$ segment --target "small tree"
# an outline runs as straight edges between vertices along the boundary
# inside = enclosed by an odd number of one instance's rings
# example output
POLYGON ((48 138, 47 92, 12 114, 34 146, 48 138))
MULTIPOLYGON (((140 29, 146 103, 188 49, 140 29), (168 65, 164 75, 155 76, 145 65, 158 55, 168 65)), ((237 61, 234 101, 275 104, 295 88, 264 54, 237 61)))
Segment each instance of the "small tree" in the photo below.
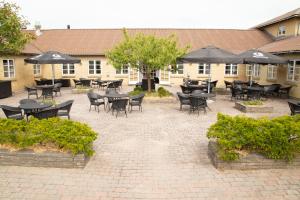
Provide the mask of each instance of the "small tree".
POLYGON ((28 24, 26 20, 21 16, 19 14, 19 8, 16 4, 10 3, 8 3, 4 1, 0 1, 0 55, 7 54, 18 54, 23 49, 27 42, 34 38, 33 34, 29 33, 22 30, 28 24))
POLYGON ((146 74, 147 81, 148 85, 148 92, 151 92, 151 73, 154 70, 164 69, 168 66, 172 65, 176 65, 176 59, 182 56, 187 52, 188 46, 182 49, 178 48, 176 39, 174 35, 169 36, 165 38, 159 38, 152 35, 145 35, 141 33, 134 36, 129 36, 126 30, 124 28, 124 40, 116 46, 105 54, 111 64, 117 69, 121 69, 121 67, 128 64, 132 68, 138 69, 141 72, 146 74))

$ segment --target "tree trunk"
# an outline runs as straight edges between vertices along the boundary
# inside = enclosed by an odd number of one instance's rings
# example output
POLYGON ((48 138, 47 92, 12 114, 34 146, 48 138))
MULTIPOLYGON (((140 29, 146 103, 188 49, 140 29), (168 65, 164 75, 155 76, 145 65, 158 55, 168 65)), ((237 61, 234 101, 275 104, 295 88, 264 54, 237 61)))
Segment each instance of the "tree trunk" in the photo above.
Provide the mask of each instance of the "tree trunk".
POLYGON ((150 74, 147 70, 146 76, 147 74, 147 80, 148 88, 148 92, 151 92, 152 91, 151 84, 151 72, 150 74))

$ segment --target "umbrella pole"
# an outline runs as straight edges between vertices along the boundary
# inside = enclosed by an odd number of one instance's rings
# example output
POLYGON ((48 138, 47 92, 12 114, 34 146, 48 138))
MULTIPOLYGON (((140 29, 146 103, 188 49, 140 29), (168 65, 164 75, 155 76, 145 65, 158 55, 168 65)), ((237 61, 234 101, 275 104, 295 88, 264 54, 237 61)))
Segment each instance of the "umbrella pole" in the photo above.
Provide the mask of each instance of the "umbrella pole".
POLYGON ((53 63, 52 65, 52 85, 54 85, 55 76, 54 65, 53 63))
POLYGON ((255 64, 251 64, 251 68, 250 81, 250 88, 252 85, 253 79, 254 65, 255 64))
POLYGON ((209 73, 208 84, 208 93, 210 93, 210 87, 211 77, 211 73, 209 73))

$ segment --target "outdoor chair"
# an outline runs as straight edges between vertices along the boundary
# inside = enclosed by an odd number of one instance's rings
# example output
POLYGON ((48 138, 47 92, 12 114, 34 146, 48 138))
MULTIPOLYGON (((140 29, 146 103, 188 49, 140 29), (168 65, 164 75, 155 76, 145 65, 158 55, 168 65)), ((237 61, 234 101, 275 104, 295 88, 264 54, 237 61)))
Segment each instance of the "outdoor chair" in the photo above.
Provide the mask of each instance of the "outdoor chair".
POLYGON ((53 91, 55 94, 56 97, 58 92, 59 93, 61 97, 61 91, 62 83, 56 83, 55 85, 54 83, 53 91))
POLYGON ((185 105, 191 106, 190 105, 190 100, 188 95, 178 92, 177 93, 180 103, 180 110, 182 110, 182 106, 185 105))
POLYGON ((113 114, 115 110, 116 112, 116 119, 117 117, 119 113, 119 112, 124 111, 127 118, 127 114, 126 107, 128 104, 128 99, 116 99, 114 100, 113 100, 111 108, 112 110, 112 114, 113 114))
POLYGON ((101 80, 101 78, 97 78, 96 80, 92 80, 91 83, 92 87, 95 87, 98 88, 96 87, 100 88, 100 85, 99 84, 101 80))
MULTIPOLYGON (((118 94, 118 93, 115 88, 107 88, 105 92, 105 94, 118 94)), ((107 106, 109 112, 110 109, 110 105, 114 100, 114 98, 108 97, 107 99, 107 103, 106 108, 107 106)))
POLYGON ((229 89, 232 87, 233 83, 228 81, 224 80, 225 86, 226 91, 229 87, 229 89))
POLYGON ((57 109, 58 107, 58 111, 57 115, 60 116, 64 116, 68 117, 69 120, 70 118, 70 112, 72 105, 74 101, 75 100, 69 100, 67 101, 62 103, 56 106, 57 109))
POLYGON ((80 79, 80 81, 82 85, 82 86, 87 87, 91 87, 91 80, 87 79, 80 79))
POLYGON ((264 86, 264 91, 263 93, 265 97, 274 96, 274 95, 279 96, 279 90, 281 86, 280 84, 271 84, 273 85, 264 86))
POLYGON ((28 98, 29 100, 30 96, 36 96, 37 99, 38 97, 38 93, 36 88, 28 87, 26 86, 25 88, 28 94, 28 98))
POLYGON ((99 109, 100 105, 103 105, 105 110, 105 105, 104 98, 101 96, 95 93, 87 93, 88 98, 90 102, 90 107, 89 111, 91 111, 91 108, 93 105, 96 111, 96 107, 98 110, 99 113, 99 109), (102 101, 98 101, 101 99, 102 99, 102 101))
POLYGON ((288 104, 290 108, 291 114, 292 115, 300 114, 300 102, 292 101, 288 101, 288 104))
POLYGON ((189 98, 190 102, 190 109, 189 113, 193 112, 198 111, 198 116, 201 108, 206 114, 206 110, 207 104, 205 99, 201 97, 194 96, 190 96, 189 98))
POLYGON ((238 99, 244 99, 245 93, 242 88, 241 85, 236 85, 230 88, 231 92, 231 101, 233 98, 237 100, 238 99))
POLYGON ((24 119, 24 117, 22 113, 22 111, 19 107, 15 107, 3 105, 0 105, 0 106, 2 109, 5 115, 8 119, 13 119, 20 120, 24 119))
POLYGON ((137 95, 130 98, 129 104, 130 108, 130 112, 132 112, 132 107, 137 106, 139 107, 139 111, 143 112, 142 111, 142 102, 145 95, 144 93, 137 95))
POLYGON ((198 85, 199 83, 199 81, 197 80, 190 80, 189 83, 189 85, 198 85))
POLYGON ((189 94, 193 91, 187 87, 188 86, 180 85, 182 92, 182 93, 187 94, 189 94))
POLYGON ((122 88, 123 80, 124 79, 120 79, 118 83, 119 84, 118 87, 121 88, 122 88))
POLYGON ((46 119, 54 117, 57 117, 58 112, 58 108, 54 108, 56 107, 52 108, 48 108, 37 112, 33 112, 32 115, 34 117, 38 119, 46 119))
POLYGON ((287 87, 281 87, 278 92, 280 97, 285 96, 287 98, 289 98, 289 94, 291 89, 292 89, 293 86, 289 86, 287 87))
POLYGON ((42 95, 43 99, 47 99, 45 98, 50 97, 53 99, 53 88, 51 87, 44 87, 46 88, 42 88, 42 95))
POLYGON ((75 88, 78 86, 82 86, 82 85, 81 81, 74 79, 73 78, 74 85, 75 83, 75 88))

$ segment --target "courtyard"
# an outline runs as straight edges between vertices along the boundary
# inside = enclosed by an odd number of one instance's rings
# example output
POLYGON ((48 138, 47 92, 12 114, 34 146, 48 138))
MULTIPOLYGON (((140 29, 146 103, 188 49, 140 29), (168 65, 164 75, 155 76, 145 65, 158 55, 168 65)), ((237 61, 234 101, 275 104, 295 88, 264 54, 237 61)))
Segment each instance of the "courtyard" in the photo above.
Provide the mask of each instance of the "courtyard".
MULTIPOLYGON (((70 89, 63 89, 62 96, 55 97, 56 102, 62 102, 67 100, 74 99, 74 103, 71 112, 71 119, 86 123, 100 135, 94 144, 95 154, 83 169, 42 168, 32 167, 0 166, 0 199, 92 199, 119 200, 132 199, 228 199, 300 199, 300 169, 244 170, 231 170, 221 171, 214 168, 207 155, 208 140, 206 136, 207 128, 216 121, 216 114, 219 112, 232 115, 243 114, 234 108, 234 101, 230 101, 230 95, 218 95, 208 106, 212 109, 205 114, 200 111, 200 115, 188 113, 188 109, 179 110, 179 103, 143 103, 143 112, 135 111, 129 113, 127 119, 123 113, 117 118, 110 113, 105 112, 101 106, 99 113, 93 110, 89 113, 89 102, 86 94, 72 94, 70 89)), ((270 101, 275 109, 269 116, 280 116, 290 112, 285 99, 275 99, 270 101)), ((9 98, 0 100, 0 104, 13 105, 18 105, 19 100, 27 97, 27 93, 21 93, 9 98)), ((180 91, 179 87, 165 87, 173 93, 180 91)), ((264 116, 268 114, 246 114, 252 117, 264 116)), ((125 86, 120 92, 127 92, 133 89, 125 86)), ((94 90, 101 95, 104 91, 94 90)), ((0 116, 5 117, 1 111, 0 116)))

